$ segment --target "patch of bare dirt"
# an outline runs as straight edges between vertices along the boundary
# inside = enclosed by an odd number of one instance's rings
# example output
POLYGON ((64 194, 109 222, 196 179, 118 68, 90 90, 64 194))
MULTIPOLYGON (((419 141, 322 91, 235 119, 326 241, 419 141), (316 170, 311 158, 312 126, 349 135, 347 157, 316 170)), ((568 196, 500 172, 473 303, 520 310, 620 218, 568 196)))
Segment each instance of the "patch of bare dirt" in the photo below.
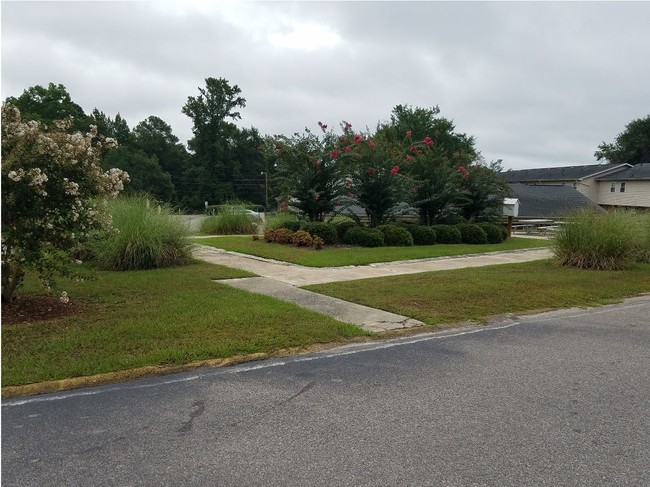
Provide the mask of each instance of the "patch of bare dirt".
POLYGON ((20 295, 11 303, 2 303, 2 324, 25 324, 37 321, 54 320, 63 317, 83 313, 89 306, 85 303, 76 301, 71 299, 66 303, 61 302, 59 297, 45 294, 38 294, 34 295, 20 295))

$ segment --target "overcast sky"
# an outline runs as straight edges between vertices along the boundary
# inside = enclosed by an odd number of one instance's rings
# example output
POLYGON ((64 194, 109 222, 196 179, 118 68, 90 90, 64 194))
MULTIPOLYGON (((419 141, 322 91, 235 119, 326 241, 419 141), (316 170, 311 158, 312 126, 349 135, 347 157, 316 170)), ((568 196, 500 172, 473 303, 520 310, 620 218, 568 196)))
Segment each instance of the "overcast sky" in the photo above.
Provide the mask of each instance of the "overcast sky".
POLYGON ((180 112, 189 96, 196 96, 206 77, 224 78, 240 87, 247 104, 237 125, 256 128, 263 134, 292 134, 308 127, 317 131, 318 120, 337 128, 342 119, 351 122, 356 129, 375 128, 378 122, 386 120, 397 103, 423 107, 440 106, 441 115, 454 121, 458 131, 476 137, 476 145, 487 161, 501 159, 507 169, 596 163, 593 154, 600 142, 611 142, 627 123, 650 113, 650 3, 378 2, 214 2, 189 0, 173 2, 2 2, 2 98, 20 95, 27 87, 52 83, 65 85, 75 102, 89 114, 95 107, 112 117, 119 112, 132 127, 150 115, 159 116, 170 124, 183 143, 191 137, 191 120, 180 112))

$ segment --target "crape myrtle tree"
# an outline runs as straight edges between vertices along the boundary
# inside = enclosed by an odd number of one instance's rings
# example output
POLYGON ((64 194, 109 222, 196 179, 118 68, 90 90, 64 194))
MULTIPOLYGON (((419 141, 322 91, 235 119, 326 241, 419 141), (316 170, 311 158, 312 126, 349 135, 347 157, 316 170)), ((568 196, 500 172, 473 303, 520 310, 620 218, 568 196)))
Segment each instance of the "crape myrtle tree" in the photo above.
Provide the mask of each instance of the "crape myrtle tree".
POLYGON ((102 151, 116 145, 116 140, 100 136, 93 125, 87 133, 70 132, 73 122, 71 118, 52 122, 48 126, 36 121, 23 121, 19 109, 8 105, 2 107, 2 300, 9 303, 13 300, 27 269, 34 269, 45 285, 52 285, 54 275, 72 273, 75 266, 70 251, 90 239, 95 232, 110 228, 110 217, 105 210, 106 197, 118 195, 129 175, 118 168, 103 172, 100 165, 102 151))
POLYGON ((390 212, 400 200, 404 200, 405 188, 409 185, 401 171, 403 147, 381 134, 359 133, 353 131, 351 123, 343 121, 342 125, 343 134, 338 140, 338 147, 333 153, 333 158, 340 161, 340 171, 344 178, 344 184, 350 198, 357 202, 365 211, 372 228, 385 222, 390 217, 390 212))
POLYGON ((611 163, 618 164, 628 163, 632 165, 644 163, 650 163, 650 114, 644 118, 636 119, 626 125, 625 130, 617 136, 613 143, 603 143, 599 145, 597 150, 594 155, 598 161, 605 160, 611 163))
POLYGON ((318 122, 324 134, 320 137, 306 128, 303 134, 296 133, 291 137, 282 136, 266 137, 265 146, 268 159, 275 168, 274 174, 275 186, 281 197, 289 199, 291 204, 305 214, 310 221, 321 221, 325 214, 334 210, 336 198, 342 193, 341 178, 337 161, 338 151, 336 150, 338 138, 332 131, 327 131, 327 125, 318 122))
POLYGON ((470 220, 484 220, 494 218, 500 211, 503 198, 507 191, 507 183, 498 175, 499 163, 485 164, 480 153, 475 147, 475 138, 462 133, 457 133, 453 122, 440 116, 439 107, 426 108, 397 105, 392 111, 390 121, 380 126, 377 132, 392 140, 400 141, 406 152, 404 170, 413 180, 410 192, 412 204, 418 208, 422 222, 428 225, 464 217, 470 220))

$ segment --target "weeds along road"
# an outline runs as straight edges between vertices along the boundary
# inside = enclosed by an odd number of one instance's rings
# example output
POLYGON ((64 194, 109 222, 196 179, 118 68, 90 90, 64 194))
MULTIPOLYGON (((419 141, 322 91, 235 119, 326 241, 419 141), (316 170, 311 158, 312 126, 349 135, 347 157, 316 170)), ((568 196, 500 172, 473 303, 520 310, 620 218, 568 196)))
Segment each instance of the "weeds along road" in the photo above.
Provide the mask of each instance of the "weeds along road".
POLYGON ((525 317, 487 327, 463 329, 336 349, 316 354, 201 371, 110 386, 4 401, 2 409, 2 482, 4 486, 214 485, 407 486, 650 486, 650 295, 616 305, 588 310, 569 310, 525 317))

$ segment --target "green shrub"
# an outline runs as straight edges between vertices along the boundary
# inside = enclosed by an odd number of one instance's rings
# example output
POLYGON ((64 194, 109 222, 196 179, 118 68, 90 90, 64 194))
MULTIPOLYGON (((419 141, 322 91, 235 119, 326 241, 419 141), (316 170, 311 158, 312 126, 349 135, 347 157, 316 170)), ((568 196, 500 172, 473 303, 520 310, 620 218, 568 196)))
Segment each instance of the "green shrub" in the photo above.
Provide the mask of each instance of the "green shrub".
POLYGON ((437 240, 435 231, 432 227, 421 225, 404 225, 404 227, 412 236, 414 245, 431 245, 435 244, 437 240))
POLYGON ((461 233, 461 242, 467 244, 488 244, 488 239, 486 233, 481 227, 475 224, 465 223, 455 225, 461 233))
POLYGON ((376 229, 382 232, 384 236, 384 244, 390 246, 412 246, 414 242, 411 234, 404 228, 400 226, 392 224, 384 224, 376 227, 376 229))
POLYGON ((376 229, 371 229, 363 227, 350 228, 345 234, 343 242, 349 245, 354 245, 366 247, 379 247, 384 245, 384 237, 382 232, 376 229))
POLYGON ((348 230, 352 228, 359 227, 359 225, 351 219, 348 220, 332 223, 335 227, 337 232, 338 240, 340 241, 344 241, 344 237, 348 230))
POLYGON ((150 203, 145 196, 136 197, 119 198, 110 202, 108 210, 112 217, 114 227, 118 231, 110 233, 93 244, 92 252, 99 267, 105 270, 137 270, 184 265, 191 260, 191 244, 188 238, 188 230, 174 215, 169 207, 150 203))
POLYGON ((287 228, 293 231, 296 231, 300 229, 300 221, 297 216, 290 213, 280 213, 273 215, 266 215, 265 228, 271 230, 279 228, 287 228))
POLYGON ((640 259, 643 239, 639 216, 627 211, 615 211, 606 213, 582 212, 567 220, 566 224, 561 227, 556 234, 553 249, 556 257, 560 265, 586 269, 609 270, 623 269, 629 266, 636 260, 640 259))
POLYGON ((300 227, 300 229, 305 231, 314 236, 318 236, 323 240, 325 244, 331 245, 336 243, 338 239, 337 231, 335 227, 331 224, 324 222, 304 222, 300 227))
POLYGON ((435 231, 437 243, 444 244, 458 244, 462 242, 461 234, 459 229, 454 226, 450 225, 438 224, 430 227, 435 231))
POLYGON ((488 243, 493 244, 497 244, 503 242, 507 237, 507 229, 502 225, 497 224, 493 223, 479 223, 478 226, 483 229, 486 234, 488 243))

